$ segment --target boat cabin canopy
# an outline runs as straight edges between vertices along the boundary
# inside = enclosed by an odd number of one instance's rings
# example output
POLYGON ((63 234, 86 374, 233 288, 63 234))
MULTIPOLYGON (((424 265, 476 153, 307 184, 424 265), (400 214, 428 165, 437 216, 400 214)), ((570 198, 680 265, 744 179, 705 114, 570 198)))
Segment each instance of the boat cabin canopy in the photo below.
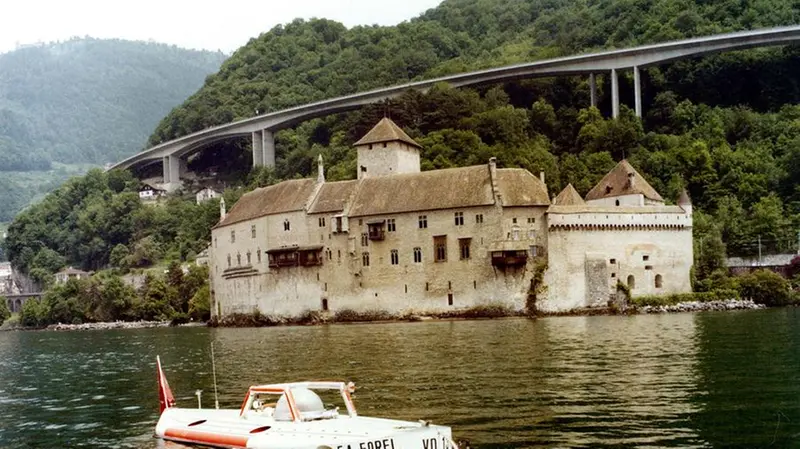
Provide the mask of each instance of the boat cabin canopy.
POLYGON ((338 416, 338 410, 325 410, 321 400, 312 390, 319 390, 338 391, 350 417, 356 417, 357 413, 350 394, 355 391, 355 386, 352 382, 348 383, 340 382, 298 382, 296 383, 275 384, 251 386, 246 395, 240 411, 240 417, 250 412, 261 413, 264 405, 263 396, 275 395, 280 397, 274 404, 273 416, 275 420, 283 420, 297 422, 334 418, 338 416))

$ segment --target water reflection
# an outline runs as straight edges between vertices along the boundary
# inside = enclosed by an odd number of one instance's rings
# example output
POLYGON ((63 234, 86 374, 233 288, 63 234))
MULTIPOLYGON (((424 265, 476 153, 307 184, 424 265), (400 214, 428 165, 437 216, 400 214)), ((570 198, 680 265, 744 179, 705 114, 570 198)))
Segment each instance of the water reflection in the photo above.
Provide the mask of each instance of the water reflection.
POLYGON ((700 341, 700 385, 702 393, 695 400, 703 406, 693 420, 703 439, 715 447, 796 447, 800 445, 800 325, 797 308, 778 310, 723 314, 698 315, 698 334, 700 341))
MULTIPOLYGON (((782 378, 797 374, 797 354, 787 363, 780 358, 798 344, 797 316, 779 315, 773 327, 767 310, 759 328, 760 315, 739 314, 553 318, 534 321, 521 319, 253 329, 163 329, 75 333, 30 332, 0 333, 0 447, 36 447, 81 446, 151 448, 179 448, 151 438, 157 415, 154 358, 159 353, 180 405, 195 406, 195 389, 202 389, 205 406, 214 404, 209 345, 214 341, 221 406, 238 407, 249 384, 312 379, 353 379, 360 387, 355 396, 360 413, 415 420, 421 418, 453 426, 458 437, 469 439, 476 447, 701 447, 725 442, 725 434, 741 426, 730 412, 744 376, 761 377, 749 380, 752 393, 772 389, 752 411, 754 421, 779 409, 797 423, 797 390, 789 395, 782 378), (750 329, 759 336, 736 339, 735 329, 750 329), (760 348, 758 357, 747 359, 752 344, 760 348), (768 366, 742 368, 749 359, 768 366), (738 378, 738 387, 727 376, 738 378)), ((777 441, 789 441, 788 429, 777 441)))

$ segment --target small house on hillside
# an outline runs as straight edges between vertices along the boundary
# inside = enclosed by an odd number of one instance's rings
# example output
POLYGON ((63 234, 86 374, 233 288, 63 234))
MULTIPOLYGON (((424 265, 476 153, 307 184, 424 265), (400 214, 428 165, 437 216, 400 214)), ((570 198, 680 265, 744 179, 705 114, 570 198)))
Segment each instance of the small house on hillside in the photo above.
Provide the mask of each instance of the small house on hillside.
POLYGON ((67 283, 70 279, 74 279, 78 280, 88 278, 91 274, 87 272, 81 270, 75 269, 72 267, 68 267, 68 268, 59 272, 54 275, 55 277, 56 284, 62 284, 67 283))
POLYGON ((139 191, 139 196, 140 200, 145 201, 157 201, 161 197, 166 195, 167 191, 155 185, 147 183, 143 183, 139 191))
POLYGON ((204 202, 221 196, 221 193, 209 187, 206 187, 196 192, 195 197, 196 195, 196 202, 198 205, 204 202))

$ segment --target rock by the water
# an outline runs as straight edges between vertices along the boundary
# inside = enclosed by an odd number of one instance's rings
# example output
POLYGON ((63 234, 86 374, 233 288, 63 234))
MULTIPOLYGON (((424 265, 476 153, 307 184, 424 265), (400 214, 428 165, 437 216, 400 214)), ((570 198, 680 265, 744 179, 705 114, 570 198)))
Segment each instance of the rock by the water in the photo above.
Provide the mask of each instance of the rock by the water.
POLYGON ((639 308, 639 312, 644 313, 668 313, 687 312, 710 311, 745 310, 750 309, 763 309, 767 307, 756 303, 751 300, 742 300, 733 299, 729 300, 723 300, 704 302, 695 301, 691 302, 684 302, 673 305, 661 306, 644 306, 639 308))

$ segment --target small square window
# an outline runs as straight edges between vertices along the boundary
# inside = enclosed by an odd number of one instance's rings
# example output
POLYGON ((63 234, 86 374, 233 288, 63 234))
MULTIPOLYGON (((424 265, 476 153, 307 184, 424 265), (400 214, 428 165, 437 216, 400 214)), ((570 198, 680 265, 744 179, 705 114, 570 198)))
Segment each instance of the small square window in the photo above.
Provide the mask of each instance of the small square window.
POLYGON ((611 264, 616 264, 616 259, 612 258, 611 258, 609 262, 611 264))
POLYGON ((648 266, 645 266, 645 270, 652 270, 653 268, 654 267, 650 265, 646 265, 648 266))
POLYGON ((649 255, 643 255, 643 261, 649 261, 649 255))
POLYGON ((513 218, 512 219, 512 223, 515 224, 517 223, 517 218, 515 217, 513 218))

